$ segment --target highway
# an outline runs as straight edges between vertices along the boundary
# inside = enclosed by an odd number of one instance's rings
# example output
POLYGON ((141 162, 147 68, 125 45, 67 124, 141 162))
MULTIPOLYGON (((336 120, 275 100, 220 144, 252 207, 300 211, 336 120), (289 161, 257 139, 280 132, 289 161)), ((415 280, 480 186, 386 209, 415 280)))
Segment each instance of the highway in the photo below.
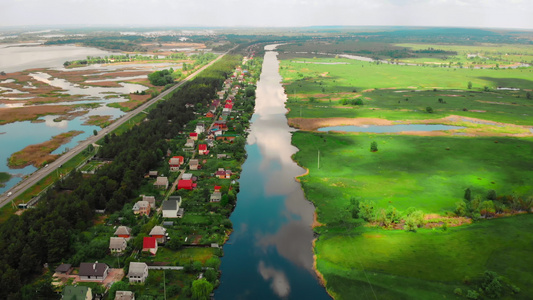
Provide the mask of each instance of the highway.
POLYGON ((31 174, 13 187, 0 196, 0 208, 2 207, 17 197, 29 188, 48 175, 56 170, 60 166, 84 150, 91 144, 95 143, 105 135, 110 132, 111 132, 129 120, 136 115, 143 112, 147 108, 178 88, 180 87, 227 54, 230 51, 228 51, 206 65, 196 71, 177 84, 162 93, 156 97, 146 102, 135 109, 122 116, 110 125, 100 130, 96 136, 93 136, 81 142, 69 151, 61 156, 53 162, 31 174), (7 195, 11 193, 9 197, 7 195))

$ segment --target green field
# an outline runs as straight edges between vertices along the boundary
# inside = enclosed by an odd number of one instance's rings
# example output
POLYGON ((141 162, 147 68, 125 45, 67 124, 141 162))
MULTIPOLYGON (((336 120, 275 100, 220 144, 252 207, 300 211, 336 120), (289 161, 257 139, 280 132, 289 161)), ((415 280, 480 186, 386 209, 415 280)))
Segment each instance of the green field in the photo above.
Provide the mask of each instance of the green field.
POLYGON ((306 193, 307 199, 315 203, 320 222, 329 223, 335 221, 339 216, 339 210, 348 207, 350 198, 375 201, 376 208, 385 208, 391 204, 402 212, 411 206, 429 213, 443 213, 455 210, 455 203, 462 200, 466 188, 470 188, 475 195, 485 196, 488 190, 493 189, 500 195, 533 196, 533 182, 531 177, 533 148, 533 139, 497 138, 439 137, 425 137, 402 135, 370 134, 349 135, 345 134, 297 132, 293 134, 293 144, 301 150, 293 156, 297 162, 309 169, 311 175, 300 178, 306 193), (379 151, 374 153, 369 151, 372 140, 377 142, 379 151), (318 151, 320 151, 320 170, 318 166, 318 151))
POLYGON ((493 88, 500 87, 531 88, 533 77, 532 69, 485 69, 451 68, 424 66, 410 66, 380 63, 366 62, 341 58, 317 58, 315 59, 305 59, 282 60, 281 65, 281 73, 284 83, 289 83, 285 87, 288 94, 304 92, 308 94, 340 92, 352 92, 354 88, 359 91, 369 89, 381 88, 404 89, 457 89, 466 90, 470 80, 475 91, 486 86, 493 88))
POLYGON ((467 45, 433 44, 394 44, 398 47, 405 47, 414 50, 422 50, 430 48, 457 52, 457 55, 444 58, 434 58, 430 57, 420 58, 404 58, 400 61, 407 62, 413 62, 417 63, 430 62, 435 62, 445 64, 456 64, 459 62, 466 66, 471 64, 490 65, 495 65, 499 63, 500 67, 516 63, 533 63, 533 47, 529 45, 486 44, 467 45), (471 55, 470 59, 467 55, 471 55), (477 55, 475 58, 473 55, 477 55))
POLYGON ((453 294, 454 288, 461 288, 465 294, 468 289, 476 290, 476 281, 486 269, 504 276, 521 289, 519 294, 506 297, 506 299, 528 299, 533 291, 531 284, 533 277, 531 270, 533 263, 531 255, 531 246, 533 218, 530 214, 514 217, 485 221, 469 226, 450 228, 446 231, 425 229, 414 233, 378 229, 358 228, 348 233, 330 233, 321 235, 316 245, 315 251, 318 257, 318 267, 326 279, 328 291, 332 292, 339 299, 374 299, 374 292, 378 299, 462 299, 453 294))
MULTIPOLYGON (((314 228, 319 237, 316 244, 317 266, 327 282, 326 289, 337 299, 465 299, 468 290, 478 291, 484 271, 494 271, 505 278, 499 298, 526 299, 533 291, 529 283, 533 280, 529 271, 533 268, 530 228, 533 223, 531 215, 486 220, 451 228, 462 221, 456 215, 458 203, 464 203, 465 189, 470 189, 476 204, 485 201, 492 189, 501 203, 512 198, 527 204, 533 197, 533 182, 531 177, 533 148, 532 128, 533 122, 532 69, 483 69, 429 66, 410 66, 371 63, 338 58, 292 58, 282 61, 280 70, 288 97, 287 105, 289 122, 302 125, 328 118, 365 118, 384 119, 401 123, 444 123, 467 127, 441 136, 422 136, 398 134, 299 132, 293 133, 293 144, 301 150, 293 156, 296 161, 309 170, 309 175, 300 178, 307 199, 315 204, 319 222, 325 225, 314 228), (418 210, 427 217, 416 233, 402 230, 411 210, 418 210), (387 231, 381 217, 395 208, 399 219, 387 231), (360 203, 371 203, 371 224, 364 221, 360 209, 360 203), (509 283, 517 286, 523 291, 515 296, 509 283), (370 152, 371 142, 376 142, 379 150, 370 152), (515 88, 520 90, 497 90, 498 87, 515 88), (460 287, 462 296, 453 293, 460 287)), ((455 51, 465 65, 472 46, 450 46, 437 49, 455 51)), ((529 47, 521 46, 514 49, 506 45, 499 49, 513 55, 529 55, 529 47)), ((412 61, 439 61, 443 57, 419 56, 412 61)), ((485 45, 483 55, 496 55, 497 47, 485 45)), ((507 202, 498 208, 500 212, 510 212, 517 209, 507 202)), ((427 49, 428 45, 403 45, 415 50, 427 49)), ((506 58, 515 63, 517 57, 506 58)), ((504 61, 493 57, 500 65, 504 61)))

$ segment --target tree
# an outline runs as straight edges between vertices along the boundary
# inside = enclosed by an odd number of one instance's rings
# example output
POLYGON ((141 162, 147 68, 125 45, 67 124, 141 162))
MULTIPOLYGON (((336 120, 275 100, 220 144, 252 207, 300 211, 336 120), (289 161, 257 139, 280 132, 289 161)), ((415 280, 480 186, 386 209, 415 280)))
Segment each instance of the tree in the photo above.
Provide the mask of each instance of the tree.
POLYGON ((206 299, 205 300, 209 299, 209 296, 213 289, 213 285, 204 278, 196 280, 192 282, 192 295, 193 299, 202 300, 206 299))
POLYGON ((473 200, 472 199, 471 191, 470 188, 468 188, 465 190, 464 199, 469 201, 473 200))
POLYGON ((532 97, 531 92, 527 91, 529 92, 526 92, 526 99, 531 99, 532 97))
POLYGON ((372 143, 371 141, 370 150, 372 152, 377 152, 378 150, 377 142, 373 141, 372 143))
POLYGON ((468 89, 472 89, 472 83, 470 80, 468 83, 468 89))
POLYGON ((94 131, 93 129, 93 134, 95 137, 98 133, 96 129, 94 131))
POLYGON ((487 198, 489 200, 496 200, 497 196, 496 191, 492 189, 488 191, 487 198))
POLYGON ((426 106, 426 112, 429 113, 433 113, 433 109, 432 108, 428 106, 427 108, 426 106))

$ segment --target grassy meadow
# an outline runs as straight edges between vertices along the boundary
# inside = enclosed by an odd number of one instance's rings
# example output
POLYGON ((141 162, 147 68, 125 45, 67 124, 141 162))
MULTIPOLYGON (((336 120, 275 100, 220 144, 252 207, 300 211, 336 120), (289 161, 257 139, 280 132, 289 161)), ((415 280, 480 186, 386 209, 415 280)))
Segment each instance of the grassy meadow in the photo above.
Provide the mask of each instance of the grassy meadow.
POLYGON ((503 218, 471 225, 451 228, 445 231, 441 230, 422 229, 415 233, 409 232, 359 227, 349 232, 321 235, 316 244, 317 265, 327 281, 328 291, 334 295, 336 299, 375 299, 374 294, 380 299, 465 299, 454 294, 455 288, 460 288, 465 295, 467 290, 476 290, 477 279, 487 270, 496 271, 522 290, 519 294, 501 298, 510 299, 528 299, 533 291, 531 284, 533 276, 530 271, 533 264, 533 259, 530 254, 533 220, 532 215, 522 215, 508 218, 503 218))
POLYGON ((425 137, 408 135, 319 133, 303 132, 293 133, 293 144, 301 150, 293 156, 297 162, 310 170, 309 175, 300 179, 306 192, 306 198, 316 204, 319 222, 328 224, 336 221, 339 217, 339 210, 345 210, 350 204, 350 198, 374 201, 376 208, 385 208, 391 204, 402 212, 412 206, 428 214, 432 213, 443 214, 447 211, 452 212, 455 208, 455 203, 463 199, 465 189, 470 188, 474 195, 485 196, 492 188, 499 195, 533 196, 533 184, 531 178, 533 147, 533 139, 477 137, 425 137), (370 145, 373 141, 377 142, 379 151, 371 153, 370 145), (320 151, 320 169, 318 169, 318 151, 320 151))
MULTIPOLYGON (((298 131, 293 134, 293 144, 300 149, 293 158, 310 172, 300 179, 306 198, 315 204, 318 220, 323 225, 315 228, 318 238, 315 245, 317 268, 325 278, 327 291, 337 299, 464 299, 478 292, 478 300, 489 295, 482 280, 485 271, 498 272, 502 286, 498 299, 527 299, 533 290, 530 284, 533 261, 530 257, 533 217, 528 214, 469 223, 470 219, 456 217, 457 203, 463 203, 466 189, 470 189, 477 202, 487 201, 491 189, 501 198, 530 199, 533 195, 532 169, 533 140, 531 136, 533 123, 533 70, 529 68, 510 69, 426 66, 410 66, 367 62, 320 56, 301 58, 294 56, 281 61, 280 70, 287 95, 288 120, 293 125, 323 124, 306 130, 314 130, 336 118, 342 121, 368 118, 377 124, 392 121, 405 124, 425 123, 458 125, 466 128, 437 134, 389 134, 298 131), (383 228, 375 222, 368 223, 354 213, 354 203, 370 202, 374 213, 396 210, 402 221, 399 225, 383 228), (400 230, 412 210, 421 211, 425 217, 424 225, 415 232, 400 230), (372 141, 377 143, 378 152, 370 152, 372 141), (519 90, 498 90, 499 86, 519 90), (522 291, 516 294, 513 285, 522 291)), ((471 46, 398 44, 374 49, 384 52, 409 47, 413 50, 423 50, 429 47, 458 53, 453 59, 465 65, 480 58, 467 59, 467 53, 478 53, 501 65, 529 60, 531 50, 528 46, 483 45, 483 50, 474 50, 471 46), (498 50, 510 55, 500 58, 498 50)), ((444 61, 443 57, 419 54, 411 61, 444 61)), ((331 44, 319 47, 335 47, 331 44)))
POLYGON ((409 66, 379 64, 343 59, 330 58, 301 60, 282 61, 280 70, 288 97, 287 106, 290 110, 288 118, 302 117, 306 118, 343 117, 354 118, 367 117, 394 120, 414 120, 440 118, 452 115, 457 115, 506 123, 525 125, 533 125, 533 94, 529 90, 533 85, 533 74, 531 69, 507 69, 491 70, 409 66), (342 105, 343 100, 361 100, 364 105, 342 105), (497 90, 497 87, 519 88, 521 90, 497 90), (428 106, 433 109, 432 115, 425 112, 428 106), (330 64, 339 61, 346 64, 330 64), (469 81, 473 86, 468 89, 469 81))

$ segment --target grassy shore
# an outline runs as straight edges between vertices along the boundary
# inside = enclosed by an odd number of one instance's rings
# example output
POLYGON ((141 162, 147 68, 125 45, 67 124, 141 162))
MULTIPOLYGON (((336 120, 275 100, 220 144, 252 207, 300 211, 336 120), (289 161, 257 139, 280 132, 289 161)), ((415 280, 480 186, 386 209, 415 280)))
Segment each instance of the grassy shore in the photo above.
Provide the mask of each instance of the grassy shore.
POLYGON ((22 168, 31 164, 38 168, 55 160, 60 155, 52 155, 51 153, 62 145, 68 143, 71 139, 84 132, 80 131, 70 131, 54 136, 51 140, 38 144, 27 146, 22 150, 14 153, 9 157, 8 166, 11 168, 22 168))
POLYGON ((8 173, 2 172, 0 172, 0 187, 2 187, 6 184, 3 184, 8 181, 11 177, 12 176, 8 173))

